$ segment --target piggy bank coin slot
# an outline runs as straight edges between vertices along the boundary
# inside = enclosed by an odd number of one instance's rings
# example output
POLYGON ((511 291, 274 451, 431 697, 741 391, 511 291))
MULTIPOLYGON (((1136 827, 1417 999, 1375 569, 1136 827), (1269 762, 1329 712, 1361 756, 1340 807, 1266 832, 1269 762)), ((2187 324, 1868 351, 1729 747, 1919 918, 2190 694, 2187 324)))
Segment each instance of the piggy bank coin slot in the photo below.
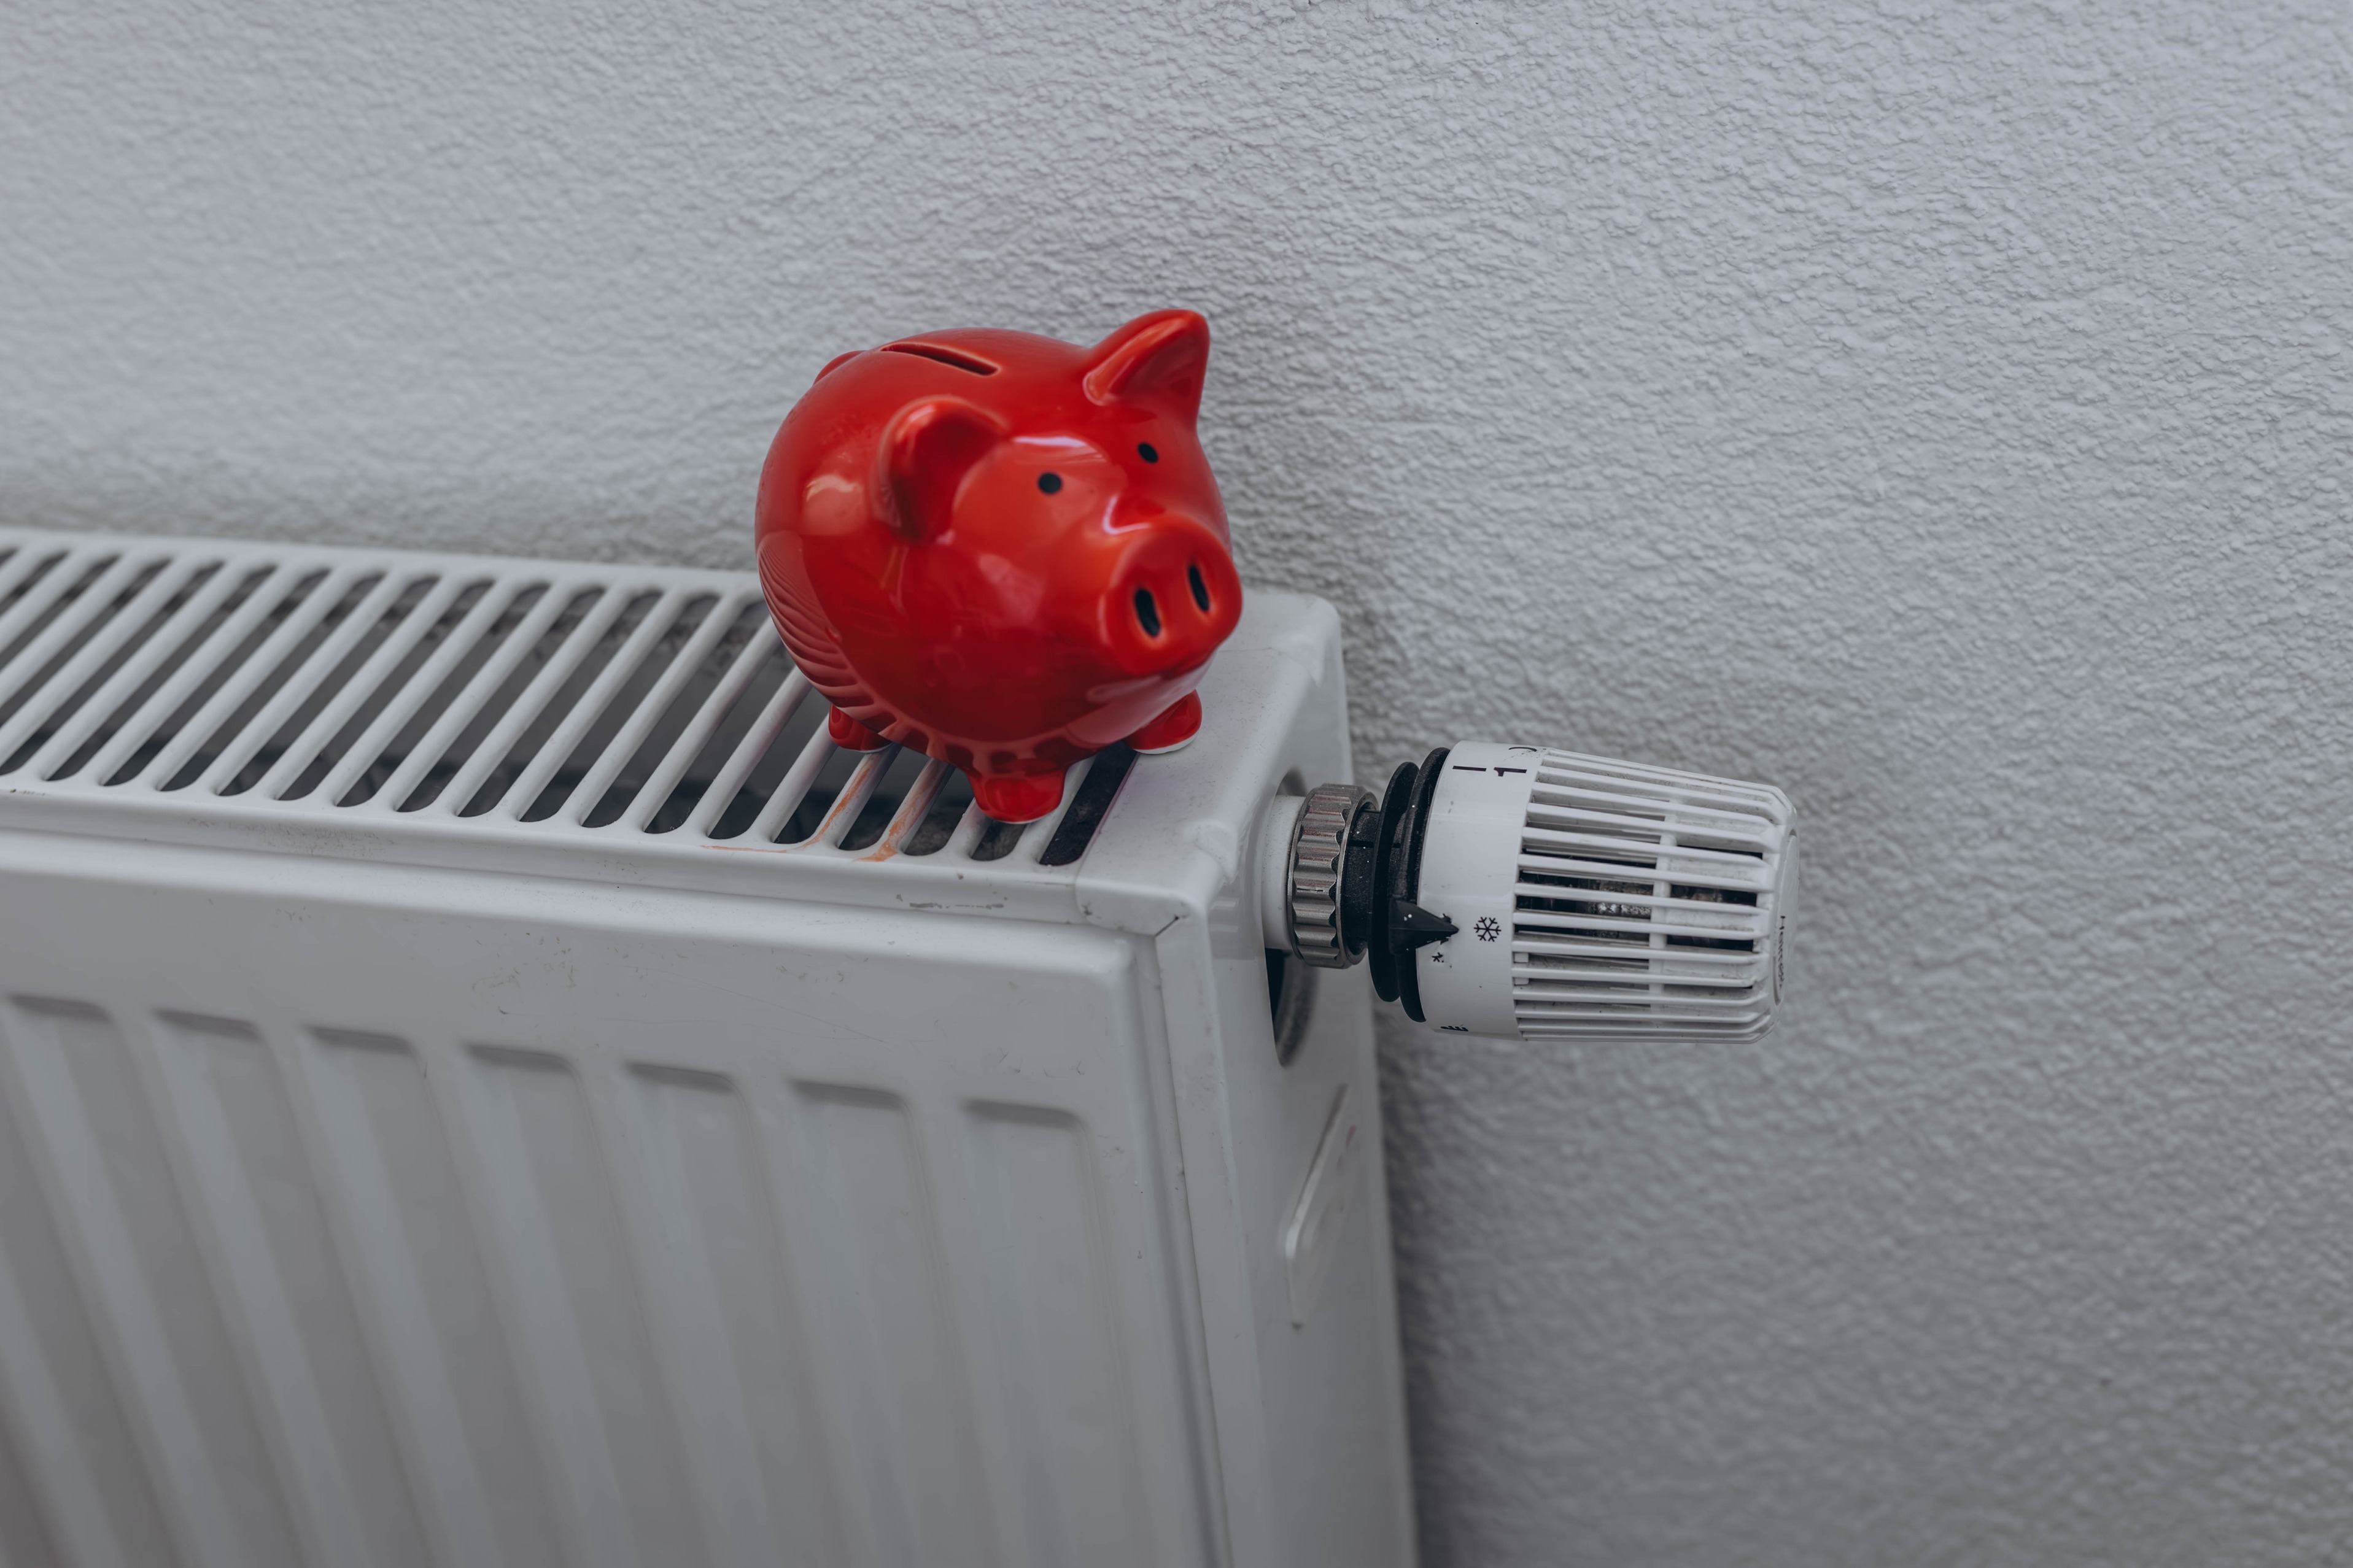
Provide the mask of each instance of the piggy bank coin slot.
POLYGON ((986 376, 997 374, 998 366, 970 353, 942 345, 915 342, 888 344, 882 352, 903 354, 930 360, 972 374, 986 376))

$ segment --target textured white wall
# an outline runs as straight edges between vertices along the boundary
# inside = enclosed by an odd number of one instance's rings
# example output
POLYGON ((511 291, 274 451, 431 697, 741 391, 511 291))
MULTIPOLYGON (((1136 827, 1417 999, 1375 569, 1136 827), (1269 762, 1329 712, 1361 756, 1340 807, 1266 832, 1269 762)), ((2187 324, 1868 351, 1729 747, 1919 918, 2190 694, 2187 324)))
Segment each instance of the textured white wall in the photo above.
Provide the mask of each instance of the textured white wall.
POLYGON ((1798 999, 1783 1030, 1755 1052, 1514 1051, 1395 1032, 1386 1044, 1421 1507, 1430 1563, 2316 1563, 2353 1543, 2353 542, 2347 525, 2353 215, 2353 24, 2339 5, 1290 5, 557 7, 427 0, 373 8, 9 0, 0 56, 0 519, 744 564, 755 467, 786 406, 829 354, 921 326, 1000 323, 1083 339, 1148 306, 1199 307, 1219 333, 1205 428, 1252 580, 1320 590, 1345 606, 1366 773, 1459 733, 1537 738, 1782 783, 1809 824, 1798 999))

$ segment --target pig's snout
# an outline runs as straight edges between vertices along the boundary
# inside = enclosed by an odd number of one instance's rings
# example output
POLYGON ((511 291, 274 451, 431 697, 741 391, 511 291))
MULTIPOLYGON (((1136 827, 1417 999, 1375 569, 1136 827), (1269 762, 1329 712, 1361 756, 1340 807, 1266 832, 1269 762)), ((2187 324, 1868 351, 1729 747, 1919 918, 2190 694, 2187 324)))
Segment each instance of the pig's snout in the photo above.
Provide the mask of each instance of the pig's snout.
POLYGON ((1241 589, 1228 549, 1204 528, 1189 522, 1166 522, 1147 527, 1119 555, 1103 606, 1102 620, 1111 651, 1121 668, 1137 675, 1178 672, 1200 665, 1232 631, 1240 615, 1241 589))

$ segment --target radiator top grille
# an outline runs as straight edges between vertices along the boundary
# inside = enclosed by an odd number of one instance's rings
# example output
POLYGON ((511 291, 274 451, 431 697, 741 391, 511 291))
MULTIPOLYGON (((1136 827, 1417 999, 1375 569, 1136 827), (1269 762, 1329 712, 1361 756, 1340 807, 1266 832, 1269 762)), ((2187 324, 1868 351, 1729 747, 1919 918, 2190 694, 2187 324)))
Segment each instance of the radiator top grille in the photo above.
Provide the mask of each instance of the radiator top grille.
POLYGON ((843 752, 827 738, 824 701, 789 661, 752 574, 187 539, 139 539, 0 529, 0 795, 138 804, 150 826, 176 812, 269 823, 333 821, 400 832, 690 851, 751 849, 838 862, 917 861, 1068 878, 1125 774, 1132 754, 1116 748, 1075 769, 1060 814, 1023 827, 995 824, 977 810, 961 773, 913 752, 843 752))

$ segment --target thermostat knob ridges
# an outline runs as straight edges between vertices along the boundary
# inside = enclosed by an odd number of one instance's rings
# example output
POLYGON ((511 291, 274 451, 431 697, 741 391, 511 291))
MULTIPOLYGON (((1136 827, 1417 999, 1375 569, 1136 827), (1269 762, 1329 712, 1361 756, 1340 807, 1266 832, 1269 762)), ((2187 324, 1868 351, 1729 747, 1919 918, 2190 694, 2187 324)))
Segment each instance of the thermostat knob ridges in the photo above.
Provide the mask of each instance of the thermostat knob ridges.
POLYGON ((1303 962, 1318 967, 1345 969, 1356 962, 1361 953, 1350 952, 1343 931, 1342 890, 1351 826, 1357 814, 1372 803, 1371 792, 1354 784, 1325 784, 1307 794, 1290 839, 1287 896, 1291 952, 1303 962))
POLYGON ((1782 1001, 1784 959, 1797 883, 1797 827, 1788 798, 1770 785, 1591 756, 1549 746, 1463 742, 1398 768, 1381 797, 1352 784, 1324 784, 1303 798, 1288 836, 1270 833, 1259 884, 1271 946, 1287 936, 1297 957, 1318 967, 1347 968, 1369 953, 1376 993, 1440 1030, 1533 1041, 1754 1042, 1771 1027, 1782 1001))

